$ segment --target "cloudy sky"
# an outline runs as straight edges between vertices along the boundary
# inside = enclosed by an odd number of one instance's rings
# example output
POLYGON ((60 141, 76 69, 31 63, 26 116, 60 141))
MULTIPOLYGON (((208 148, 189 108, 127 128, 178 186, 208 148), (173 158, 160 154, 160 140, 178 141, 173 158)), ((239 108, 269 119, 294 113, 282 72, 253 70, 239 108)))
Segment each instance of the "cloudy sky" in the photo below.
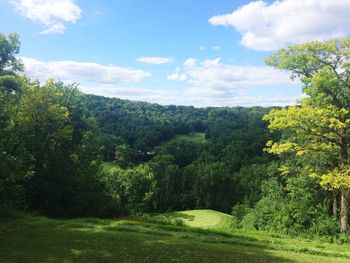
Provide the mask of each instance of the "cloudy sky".
POLYGON ((26 72, 31 78, 43 81, 51 77, 68 83, 77 82, 83 92, 107 96, 167 104, 206 106, 217 106, 286 105, 293 104, 302 96, 300 83, 290 81, 288 72, 280 72, 265 66, 264 59, 278 49, 293 44, 313 40, 324 40, 336 37, 344 37, 350 35, 350 0, 284 0, 276 1, 222 0, 116 0, 112 1, 72 0, 0 0, 0 32, 4 34, 11 32, 19 33, 22 44, 20 56, 26 66, 26 72))

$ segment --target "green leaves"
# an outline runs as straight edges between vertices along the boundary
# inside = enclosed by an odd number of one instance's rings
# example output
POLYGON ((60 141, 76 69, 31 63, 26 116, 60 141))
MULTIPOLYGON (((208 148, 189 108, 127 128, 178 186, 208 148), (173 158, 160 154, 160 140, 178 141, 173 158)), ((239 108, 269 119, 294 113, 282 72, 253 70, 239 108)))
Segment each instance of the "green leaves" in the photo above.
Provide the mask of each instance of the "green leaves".
POLYGON ((321 175, 320 178, 321 179, 320 183, 324 188, 329 190, 346 189, 350 189, 350 167, 342 167, 341 169, 337 168, 336 168, 321 175))
MULTIPOLYGON (((348 141, 350 128, 350 114, 349 110, 350 104, 350 38, 336 39, 323 42, 316 41, 293 46, 279 51, 267 59, 266 63, 277 68, 291 71, 293 77, 299 77, 304 85, 304 92, 309 96, 300 101, 300 105, 272 111, 263 118, 269 122, 269 130, 281 130, 284 135, 282 140, 274 143, 270 142, 267 146, 267 151, 274 154, 292 153, 296 156, 303 157, 320 152, 327 155, 336 156, 339 164, 349 161, 346 153, 349 149, 348 141)), ((338 189, 346 185, 340 186, 338 178, 339 173, 334 172, 333 167, 326 168, 322 180, 328 181, 322 186, 332 185, 331 180, 334 179, 333 188, 338 189)))
POLYGON ((341 232, 346 233, 348 229, 348 209, 349 196, 346 192, 350 189, 349 162, 350 116, 350 38, 343 39, 335 39, 323 42, 316 41, 293 46, 279 51, 266 60, 267 64, 279 69, 292 71, 292 78, 299 77, 304 86, 304 91, 308 97, 300 101, 300 107, 291 107, 269 113, 263 118, 270 122, 269 129, 274 130, 281 130, 283 134, 282 140, 278 142, 269 142, 267 151, 279 155, 287 153, 293 153, 294 158, 304 159, 303 171, 312 177, 317 178, 324 189, 331 190, 341 190, 341 232))
POLYGON ((113 168, 109 170, 104 180, 108 190, 109 194, 126 209, 125 213, 130 214, 139 214, 144 212, 148 212, 154 209, 154 200, 157 189, 156 188, 156 182, 153 174, 150 167, 146 165, 142 165, 134 168, 130 168, 125 170, 118 168, 113 168))
POLYGON ((0 73, 4 70, 8 69, 14 71, 20 71, 23 69, 23 65, 21 63, 16 57, 16 56, 19 52, 20 46, 19 36, 17 34, 13 33, 6 36, 0 33, 0 73))

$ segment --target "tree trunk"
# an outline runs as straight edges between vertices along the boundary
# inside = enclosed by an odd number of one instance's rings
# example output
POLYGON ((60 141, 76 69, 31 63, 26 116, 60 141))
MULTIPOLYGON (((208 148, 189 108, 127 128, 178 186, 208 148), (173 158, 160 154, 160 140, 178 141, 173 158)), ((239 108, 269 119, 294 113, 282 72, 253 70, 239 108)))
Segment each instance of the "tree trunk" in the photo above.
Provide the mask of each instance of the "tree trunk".
MULTIPOLYGON (((348 232, 349 224, 349 190, 347 189, 341 188, 341 197, 340 216, 341 226, 340 231, 343 235, 344 234, 348 232)), ((340 139, 340 168, 343 169, 347 169, 349 164, 348 153, 348 148, 347 143, 346 132, 344 128, 341 128, 340 131, 341 136, 340 139)))
POLYGON ((349 224, 349 190, 343 189, 341 191, 341 208, 340 215, 341 225, 341 229, 340 229, 342 234, 346 234, 348 232, 349 224))
POLYGON ((332 209, 333 217, 336 218, 337 218, 338 203, 337 192, 338 191, 333 191, 332 195, 333 201, 332 209))

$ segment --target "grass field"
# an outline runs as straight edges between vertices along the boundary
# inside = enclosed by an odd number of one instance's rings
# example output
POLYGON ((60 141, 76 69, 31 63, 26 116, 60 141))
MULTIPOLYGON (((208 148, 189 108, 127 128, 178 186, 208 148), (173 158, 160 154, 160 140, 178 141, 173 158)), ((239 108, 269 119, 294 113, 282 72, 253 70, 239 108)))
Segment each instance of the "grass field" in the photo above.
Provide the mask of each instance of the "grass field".
POLYGON ((206 142, 205 141, 205 134, 203 133, 189 133, 191 134, 181 135, 176 135, 174 139, 172 140, 176 140, 178 141, 182 140, 195 142, 200 143, 206 142))
POLYGON ((118 166, 116 163, 108 161, 104 161, 103 163, 102 161, 102 166, 104 171, 107 171, 112 168, 117 168, 118 166))
POLYGON ((187 134, 179 134, 177 135, 173 138, 168 141, 166 141, 162 142, 159 146, 163 146, 170 143, 174 142, 178 142, 185 141, 199 143, 204 143, 206 142, 205 135, 204 133, 191 133, 187 134))
POLYGON ((222 213, 217 211, 209 210, 190 210, 186 211, 183 211, 167 213, 155 216, 157 218, 172 220, 175 219, 180 220, 186 225, 191 227, 214 228, 230 228, 232 221, 232 216, 227 214, 222 213))
MULTIPOLYGON (((249 262, 253 263, 270 262, 301 262, 305 263, 322 262, 333 263, 350 262, 350 250, 348 245, 339 245, 305 240, 291 239, 284 237, 273 237, 263 233, 247 233, 236 231, 226 232, 212 228, 208 229, 157 224, 134 220, 109 220, 91 219, 57 220, 40 217, 28 217, 20 219, 0 221, 0 263, 21 262, 88 262, 226 262, 249 262)), ((215 223, 201 221, 200 216, 190 210, 190 215, 198 219, 191 220, 202 226, 211 226, 215 223)), ((208 212, 215 222, 218 222, 214 213, 208 212)), ((225 225, 224 221, 219 221, 218 225, 225 225)), ((207 210, 201 210, 201 216, 207 210)))

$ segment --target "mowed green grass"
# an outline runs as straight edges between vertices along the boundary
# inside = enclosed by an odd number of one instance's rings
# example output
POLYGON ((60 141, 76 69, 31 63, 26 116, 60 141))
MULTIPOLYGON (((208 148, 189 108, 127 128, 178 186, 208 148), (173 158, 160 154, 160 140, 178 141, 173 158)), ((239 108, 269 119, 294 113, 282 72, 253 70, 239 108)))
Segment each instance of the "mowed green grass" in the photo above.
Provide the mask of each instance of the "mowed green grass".
POLYGON ((110 161, 104 161, 103 163, 102 161, 102 166, 104 171, 107 171, 111 169, 112 168, 116 168, 120 167, 115 163, 110 161))
POLYGON ((181 211, 162 214, 157 216, 159 217, 171 220, 177 219, 183 221, 184 224, 191 227, 214 228, 229 228, 232 223, 232 216, 227 214, 212 210, 190 210, 186 211, 181 211))
POLYGON ((189 141, 198 143, 202 143, 205 142, 205 134, 203 133, 189 133, 191 134, 181 135, 183 134, 178 135, 177 134, 173 140, 178 141, 189 141))
POLYGON ((257 263, 268 262, 272 263, 281 262, 312 263, 316 262, 339 263, 350 262, 350 246, 294 240, 264 236, 257 238, 253 236, 246 237, 241 234, 226 233, 208 229, 162 225, 139 221, 87 219, 63 220, 57 220, 40 217, 28 217, 21 219, 0 221, 0 262, 4 263, 17 262, 63 262, 67 263, 74 262, 174 262, 222 262, 257 263))
POLYGON ((200 143, 201 144, 206 142, 205 135, 204 133, 191 133, 187 134, 179 134, 177 135, 173 138, 168 141, 165 141, 160 144, 161 147, 173 142, 178 143, 182 142, 183 141, 189 142, 200 143))

